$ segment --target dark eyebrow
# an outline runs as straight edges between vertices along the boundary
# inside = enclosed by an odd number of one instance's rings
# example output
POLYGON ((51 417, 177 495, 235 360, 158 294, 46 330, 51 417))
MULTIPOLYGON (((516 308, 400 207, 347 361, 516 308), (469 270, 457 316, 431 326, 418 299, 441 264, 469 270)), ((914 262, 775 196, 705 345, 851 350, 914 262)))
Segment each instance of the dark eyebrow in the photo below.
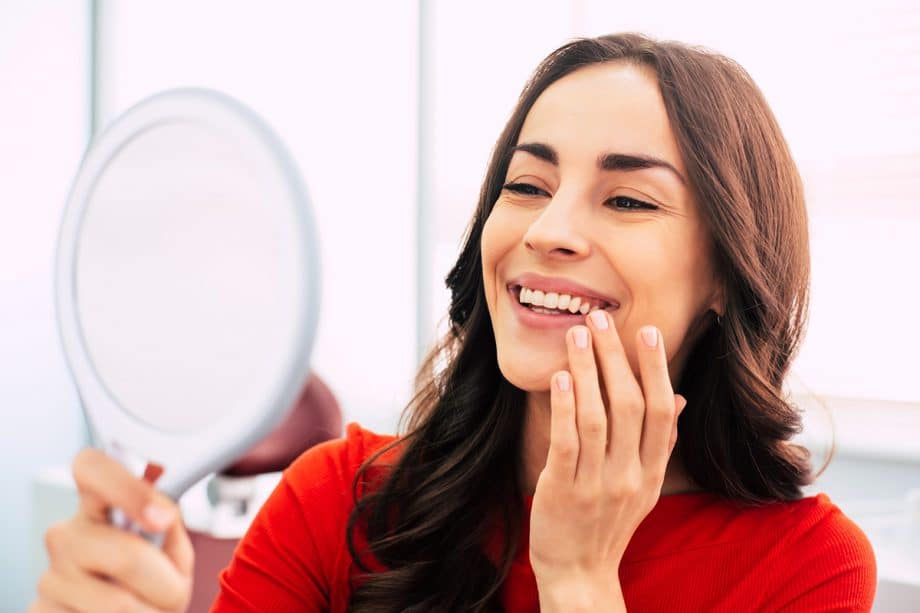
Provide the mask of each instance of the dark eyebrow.
MULTIPOLYGON (((671 163, 656 157, 639 154, 607 153, 598 157, 598 168, 607 171, 627 171, 654 168, 665 168, 674 174, 686 186, 686 180, 683 176, 671 163)), ((553 165, 558 167, 558 155, 552 147, 543 143, 524 143, 516 146, 512 149, 512 153, 522 151, 530 154, 553 165)))

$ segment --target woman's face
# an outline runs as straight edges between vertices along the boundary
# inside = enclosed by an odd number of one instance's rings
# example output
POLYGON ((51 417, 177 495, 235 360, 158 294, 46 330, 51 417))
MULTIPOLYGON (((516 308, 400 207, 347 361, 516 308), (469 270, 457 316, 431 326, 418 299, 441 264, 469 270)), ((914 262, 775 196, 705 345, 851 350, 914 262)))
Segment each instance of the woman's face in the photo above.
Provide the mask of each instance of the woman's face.
POLYGON ((690 346, 707 309, 722 312, 707 233, 686 180, 686 173, 653 72, 627 63, 604 63, 582 68, 553 83, 539 96, 525 120, 504 181, 505 185, 484 227, 481 244, 485 293, 496 339, 499 366, 504 376, 514 385, 526 391, 547 391, 552 373, 568 367, 564 336, 569 327, 585 322, 584 309, 604 308, 612 314, 634 373, 639 374, 635 348, 637 330, 649 323, 660 328, 668 355, 672 380, 675 384, 690 346), (522 286, 525 297, 531 304, 520 304, 522 286), (534 300, 543 305, 535 311, 534 300))

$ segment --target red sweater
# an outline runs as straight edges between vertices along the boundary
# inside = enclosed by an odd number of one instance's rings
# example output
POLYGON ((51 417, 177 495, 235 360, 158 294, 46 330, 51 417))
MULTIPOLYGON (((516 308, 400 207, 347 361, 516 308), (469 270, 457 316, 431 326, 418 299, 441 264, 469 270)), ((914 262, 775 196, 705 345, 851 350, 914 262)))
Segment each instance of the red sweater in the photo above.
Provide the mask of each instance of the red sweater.
MULTIPOLYGON (((874 554, 863 532, 822 494, 793 502, 743 509, 710 493, 663 496, 637 529, 622 559, 619 575, 628 611, 869 611, 877 584, 874 554)), ((283 477, 240 543, 230 564, 220 575, 221 591, 211 610, 220 612, 331 611, 337 613, 347 611, 350 573, 355 572, 345 541, 345 524, 352 507, 352 481, 358 466, 374 451, 394 439, 349 424, 346 438, 330 441, 308 450, 284 472, 283 477)), ((538 593, 528 557, 529 526, 524 523, 522 546, 502 590, 502 600, 508 612, 538 611, 538 593)))

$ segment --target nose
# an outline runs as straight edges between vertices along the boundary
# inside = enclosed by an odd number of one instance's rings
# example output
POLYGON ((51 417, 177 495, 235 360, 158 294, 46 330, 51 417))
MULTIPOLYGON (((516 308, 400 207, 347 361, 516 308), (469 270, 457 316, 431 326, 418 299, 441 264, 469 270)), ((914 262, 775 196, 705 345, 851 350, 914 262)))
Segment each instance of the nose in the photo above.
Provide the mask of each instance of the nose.
POLYGON ((580 206, 576 196, 567 194, 560 190, 553 197, 548 204, 531 223, 523 238, 526 248, 548 258, 560 260, 571 260, 583 258, 590 252, 590 243, 585 233, 584 207, 580 206))

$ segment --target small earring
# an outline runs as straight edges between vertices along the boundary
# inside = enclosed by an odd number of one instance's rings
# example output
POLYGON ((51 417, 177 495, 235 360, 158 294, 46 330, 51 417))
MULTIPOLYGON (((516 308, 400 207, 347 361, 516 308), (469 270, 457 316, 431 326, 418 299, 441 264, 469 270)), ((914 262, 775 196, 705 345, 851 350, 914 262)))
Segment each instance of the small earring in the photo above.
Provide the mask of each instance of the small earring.
POLYGON ((722 324, 722 318, 721 314, 717 314, 716 318, 717 322, 717 323, 721 328, 722 324))

